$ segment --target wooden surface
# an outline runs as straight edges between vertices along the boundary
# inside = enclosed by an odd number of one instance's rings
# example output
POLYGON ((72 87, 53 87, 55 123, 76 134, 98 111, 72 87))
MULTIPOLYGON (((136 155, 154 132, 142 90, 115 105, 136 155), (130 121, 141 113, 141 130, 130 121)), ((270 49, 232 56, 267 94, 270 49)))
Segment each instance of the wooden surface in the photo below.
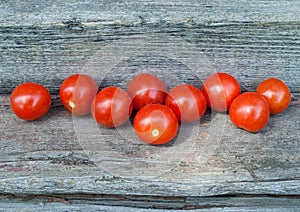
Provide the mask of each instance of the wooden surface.
POLYGON ((238 211, 243 210, 283 210, 296 211, 300 206, 300 139, 300 63, 300 1, 206 1, 202 3, 195 1, 115 1, 111 3, 86 1, 78 3, 54 1, 5 1, 0 3, 0 145, 0 207, 4 210, 54 211, 97 210, 109 211, 169 209, 206 209, 238 211), (129 80, 136 74, 145 71, 155 73, 167 83, 168 88, 185 81, 201 87, 201 81, 210 74, 219 71, 231 73, 240 81, 243 91, 252 91, 263 78, 279 77, 287 83, 294 96, 290 106, 284 113, 272 116, 266 128, 258 133, 248 133, 234 127, 226 114, 217 114, 208 110, 201 122, 182 126, 179 134, 175 141, 160 148, 143 144, 136 139, 130 123, 115 130, 98 127, 90 117, 79 118, 73 117, 61 106, 57 93, 62 80, 71 73, 82 72, 92 75, 100 86, 115 85, 125 88, 129 80), (50 112, 40 120, 33 122, 22 121, 13 115, 9 105, 9 94, 15 86, 25 81, 34 81, 44 84, 51 91, 53 102, 50 112))

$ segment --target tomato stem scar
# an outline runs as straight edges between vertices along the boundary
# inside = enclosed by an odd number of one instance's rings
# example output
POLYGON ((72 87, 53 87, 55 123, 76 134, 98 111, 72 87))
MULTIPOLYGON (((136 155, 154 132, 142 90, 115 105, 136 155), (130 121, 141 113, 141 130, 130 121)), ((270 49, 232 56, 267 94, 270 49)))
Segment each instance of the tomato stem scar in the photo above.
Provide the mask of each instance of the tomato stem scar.
POLYGON ((74 109, 75 107, 75 103, 73 101, 69 101, 69 106, 74 109))
POLYGON ((158 129, 154 129, 153 131, 152 129, 152 136, 155 137, 159 136, 159 130, 158 129))

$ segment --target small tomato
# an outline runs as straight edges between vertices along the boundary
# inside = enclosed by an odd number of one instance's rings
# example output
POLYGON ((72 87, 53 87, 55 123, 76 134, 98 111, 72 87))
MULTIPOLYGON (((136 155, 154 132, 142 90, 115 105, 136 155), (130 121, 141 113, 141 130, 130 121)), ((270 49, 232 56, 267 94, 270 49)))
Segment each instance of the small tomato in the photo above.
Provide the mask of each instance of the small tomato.
POLYGON ((154 145, 158 145, 165 144, 172 140, 176 136, 178 129, 178 120, 175 114, 168 106, 159 104, 149 104, 140 109, 137 113, 134 119, 134 130, 137 135, 143 142, 154 145))
POLYGON ((233 124, 240 128, 244 129, 250 132, 257 132, 261 130, 265 127, 269 120, 270 112, 269 106, 266 100, 260 95, 254 92, 246 92, 241 94, 236 98, 232 102, 230 107, 229 114, 231 120, 233 124))
POLYGON ((270 78, 261 82, 258 86, 255 92, 263 96, 267 101, 270 107, 270 110, 271 114, 277 114, 284 111, 289 105, 291 100, 291 96, 290 91, 288 87, 284 82, 279 79, 275 78, 270 78))
POLYGON ((202 91, 207 101, 208 107, 218 112, 224 112, 228 110, 233 100, 239 95, 241 91, 240 86, 238 82, 234 77, 229 74, 220 72, 221 73, 216 73, 211 75, 204 80, 202 87, 202 91))
POLYGON ((86 115, 90 113, 91 104, 98 90, 98 87, 95 81, 90 76, 83 74, 75 74, 66 78, 61 85, 60 90, 60 98, 62 103, 66 109, 70 112, 75 115, 80 116, 86 115))
POLYGON ((43 86, 42 85, 30 82, 28 82, 20 85, 15 88, 12 93, 10 97, 10 104, 13 111, 19 118, 30 121, 35 120, 40 118, 46 114, 50 108, 51 104, 51 97, 49 91, 43 86))
POLYGON ((194 86, 187 84, 182 84, 176 86, 170 90, 167 96, 166 101, 166 105, 170 107, 175 113, 180 121, 184 123, 189 122, 193 122, 199 120, 204 114, 205 113, 207 104, 204 96, 200 89, 199 89, 194 86))
POLYGON ((97 94, 91 106, 92 115, 97 122, 102 125, 108 127, 117 127, 123 124, 128 120, 131 115, 132 111, 132 101, 130 97, 127 92, 120 88, 114 86, 110 86, 103 89, 97 94))
POLYGON ((165 83, 160 79, 154 75, 149 73, 141 73, 143 74, 139 74, 133 79, 132 79, 128 85, 127 91, 133 100, 133 108, 137 111, 143 107, 148 104, 165 104, 166 95, 167 89, 165 83))

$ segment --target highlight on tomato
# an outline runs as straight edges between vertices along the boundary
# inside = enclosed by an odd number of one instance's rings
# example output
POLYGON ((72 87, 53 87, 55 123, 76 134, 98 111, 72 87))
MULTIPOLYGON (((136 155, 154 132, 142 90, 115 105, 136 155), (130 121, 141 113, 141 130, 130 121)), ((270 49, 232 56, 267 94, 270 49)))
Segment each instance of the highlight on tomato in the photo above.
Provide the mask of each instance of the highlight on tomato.
POLYGON ((241 92, 241 90, 239 82, 231 75, 227 73, 219 72, 218 72, 207 77, 203 83, 202 87, 202 91, 203 93, 206 98, 208 107, 218 112, 224 112, 228 110, 232 102, 241 92))
POLYGON ((167 93, 167 89, 165 83, 155 75, 148 73, 141 73, 136 76, 129 82, 127 90, 128 94, 130 95, 133 100, 133 108, 137 111, 148 104, 165 104, 165 101, 167 93))
POLYGON ((122 125, 128 121, 132 113, 132 100, 128 93, 122 89, 114 86, 110 86, 105 88, 98 92, 92 103, 91 107, 91 111, 92 115, 97 122, 102 125, 106 127, 111 127, 109 128, 117 127, 122 125))
POLYGON ((10 96, 10 103, 12 110, 15 114, 15 115, 24 120, 30 121, 38 119, 45 115, 49 111, 51 104, 51 97, 49 91, 42 85, 35 83, 31 82, 27 82, 17 86, 13 91, 10 96))
POLYGON ((138 111, 134 119, 134 129, 137 136, 144 142, 148 144, 155 145, 160 145, 165 144, 169 142, 177 135, 178 129, 178 120, 175 114, 168 106, 159 104, 148 104, 138 111))
POLYGON ((291 99, 291 95, 290 91, 288 87, 282 80, 275 78, 270 78, 261 82, 256 89, 256 93, 257 93, 263 96, 267 101, 270 107, 270 113, 273 114, 277 114, 282 112, 286 109, 287 109, 290 103, 291 99))
POLYGON ((166 105, 170 107, 175 113, 179 121, 183 123, 193 122, 198 120, 204 115, 207 106, 206 99, 201 91, 201 90, 196 87, 189 84, 181 84, 172 88, 169 92, 166 98, 166 105))
POLYGON ((82 116, 86 115, 90 113, 91 104, 98 90, 98 87, 94 79, 89 76, 85 74, 75 74, 68 77, 62 82, 59 93, 60 93, 60 98, 63 105, 68 111, 74 115, 78 116, 82 116))
POLYGON ((231 120, 234 125, 238 127, 246 130, 250 132, 257 132, 263 129, 267 124, 269 119, 270 113, 268 102, 260 95, 254 92, 246 92, 241 94, 236 98, 232 102, 230 107, 229 114, 231 120))

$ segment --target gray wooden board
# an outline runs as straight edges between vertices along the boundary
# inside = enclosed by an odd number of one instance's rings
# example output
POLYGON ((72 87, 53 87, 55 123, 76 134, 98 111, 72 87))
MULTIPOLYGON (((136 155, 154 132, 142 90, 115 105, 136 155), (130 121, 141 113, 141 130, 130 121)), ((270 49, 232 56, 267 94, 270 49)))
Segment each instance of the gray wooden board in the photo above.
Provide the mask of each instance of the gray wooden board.
POLYGON ((140 212, 145 211, 170 211, 170 209, 178 211, 200 211, 244 211, 297 211, 299 208, 299 199, 286 197, 267 197, 269 196, 255 197, 248 196, 240 197, 201 197, 191 197, 164 198, 144 196, 108 196, 103 195, 87 196, 82 195, 72 196, 64 195, 66 196, 56 195, 48 196, 31 196, 27 197, 17 196, 5 196, 0 198, 0 211, 15 211, 19 210, 26 211, 136 211, 140 212))
POLYGON ((204 1, 134 1, 128 2, 86 1, 82 2, 64 1, 2 1, 0 7, 0 147, 0 205, 5 210, 24 209, 33 210, 125 210, 124 206, 146 208, 198 209, 203 208, 238 210, 256 210, 259 206, 263 210, 297 210, 299 206, 300 180, 299 146, 300 88, 299 60, 300 54, 300 1, 204 1), (136 139, 130 123, 115 130, 100 127, 89 117, 79 118, 73 117, 61 106, 57 95, 62 80, 70 74, 79 72, 88 74, 95 78, 100 88, 110 85, 117 85, 125 89, 131 77, 141 72, 155 73, 165 81, 169 89, 178 83, 190 83, 199 87, 207 76, 218 71, 225 71, 235 76, 240 82, 243 91, 253 91, 261 80, 270 77, 279 77, 287 83, 293 95, 291 106, 281 114, 272 116, 266 128, 258 133, 248 133, 234 127, 226 114, 218 114, 208 111, 200 122, 182 126, 176 140, 162 147, 145 145, 136 139), (9 106, 9 95, 15 86, 26 81, 34 81, 45 85, 51 92, 54 102, 50 111, 44 118, 34 122, 25 122, 15 117, 9 106))
POLYGON ((299 21, 300 17, 299 10, 300 4, 298 0, 274 0, 266 1, 262 0, 250 1, 241 1, 237 0, 227 1, 219 1, 209 0, 205 1, 191 0, 182 1, 170 0, 163 1, 159 0, 123 1, 89 1, 75 2, 71 0, 61 1, 57 0, 49 2, 41 0, 33 1, 21 1, 12 0, 1 2, 1 23, 4 25, 23 25, 50 24, 63 20, 76 18, 84 22, 88 21, 109 23, 138 24, 143 23, 176 22, 187 20, 204 23, 212 23, 221 21, 250 22, 276 22, 299 21))
POLYGON ((139 71, 160 70, 161 74, 170 75, 187 82, 193 80, 191 73, 198 76, 199 83, 205 79, 211 73, 219 71, 225 71, 235 76, 241 83, 243 90, 253 90, 262 79, 269 77, 279 77, 286 82, 293 92, 300 92, 299 81, 299 59, 300 47, 299 43, 300 27, 299 23, 267 24, 237 24, 214 27, 194 24, 190 27, 179 24, 168 25, 164 24, 157 26, 108 26, 90 27, 80 33, 72 32, 68 29, 68 25, 58 26, 37 26, 32 28, 24 27, 2 27, 0 34, 1 38, 0 43, 1 54, 0 63, 0 92, 4 94, 10 93, 15 86, 25 81, 34 81, 44 84, 53 94, 57 93, 62 80, 72 73, 83 72, 92 75, 100 84, 105 76, 109 82, 116 84, 121 82, 119 77, 128 78, 133 76, 128 75, 139 71))
POLYGON ((175 75, 180 73, 180 80, 192 81, 191 73, 198 76, 200 82, 212 72, 223 71, 233 74, 241 82, 243 90, 253 90, 260 80, 267 77, 280 77, 288 84, 292 92, 300 92, 299 81, 299 55, 300 50, 299 41, 300 30, 299 15, 299 1, 258 1, 246 3, 234 0, 229 3, 208 1, 207 5, 190 1, 175 4, 171 1, 163 4, 158 1, 151 3, 147 1, 125 5, 119 2, 109 4, 101 1, 95 5, 88 2, 71 4, 67 1, 63 3, 29 2, 17 3, 13 1, 2 2, 2 7, 0 31, 0 93, 9 94, 15 86, 24 81, 33 81, 41 83, 48 87, 53 94, 57 93, 62 80, 70 74, 76 72, 83 72, 93 75, 99 84, 105 76, 112 83, 119 83, 120 75, 124 78, 129 73, 152 69, 158 70, 166 75, 175 75), (142 22, 133 20, 140 19, 140 15, 144 18, 142 22), (164 21, 167 16, 170 21, 164 21), (132 11, 141 11, 136 14, 132 11))
POLYGON ((91 117, 77 118, 73 117, 61 107, 53 107, 47 115, 39 121, 31 122, 21 121, 12 114, 7 96, 2 96, 1 101, 1 151, 1 174, 0 187, 1 193, 26 195, 35 194, 69 194, 76 193, 99 194, 173 196, 210 196, 232 194, 244 194, 299 195, 299 111, 299 95, 294 95, 293 103, 283 114, 272 116, 267 127, 259 133, 253 134, 235 128, 230 122, 226 114, 219 114, 207 113, 200 123, 182 127, 182 132, 175 141, 162 147, 156 147, 143 144, 136 139, 129 124, 116 130, 95 126, 91 117), (216 137, 215 125, 220 135, 216 137))

